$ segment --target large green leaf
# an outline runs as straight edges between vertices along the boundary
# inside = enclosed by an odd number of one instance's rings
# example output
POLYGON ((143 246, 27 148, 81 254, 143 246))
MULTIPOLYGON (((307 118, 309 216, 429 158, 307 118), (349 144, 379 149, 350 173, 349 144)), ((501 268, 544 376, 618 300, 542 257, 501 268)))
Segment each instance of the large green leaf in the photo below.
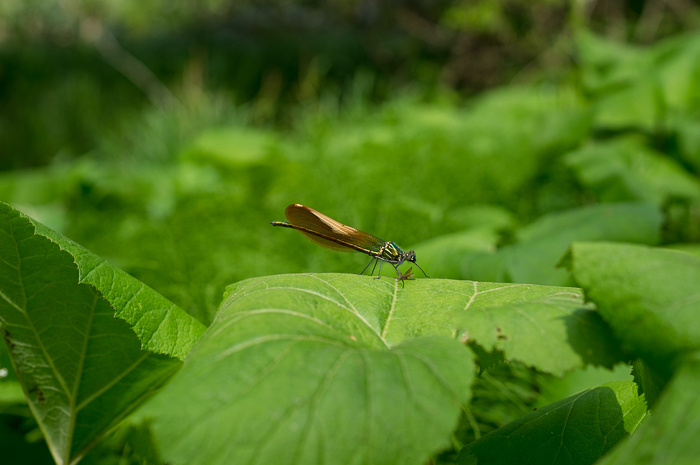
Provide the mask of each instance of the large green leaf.
POLYGON ((397 318, 406 316, 401 306, 402 289, 395 280, 343 275, 282 275, 244 281, 231 287, 218 315, 188 359, 182 371, 146 409, 166 460, 175 463, 199 464, 258 463, 424 463, 429 454, 449 445, 449 433, 455 426, 462 406, 469 400, 474 368, 471 351, 447 335, 401 340, 391 328, 402 325, 397 318))
POLYGON ((576 282, 584 289, 587 299, 596 303, 598 310, 627 349, 644 359, 659 370, 668 373, 674 360, 685 353, 700 349, 700 301, 697 294, 700 289, 700 258, 686 253, 635 245, 606 243, 574 243, 571 248, 570 265, 576 282))
POLYGON ((630 465, 642 464, 651 465, 696 465, 700 456, 700 421, 700 397, 697 392, 700 381, 700 358, 696 352, 682 363, 654 408, 654 415, 632 436, 622 443, 600 462, 601 465, 623 464, 630 465))
POLYGON ((460 454, 457 464, 471 464, 475 455, 479 465, 508 465, 512 464, 533 465, 548 463, 567 463, 579 465, 591 465, 622 439, 632 434, 646 417, 646 404, 643 397, 637 395, 637 386, 631 381, 619 381, 605 384, 540 408, 485 436, 464 448, 460 454))
POLYGON ((76 461, 98 440, 139 405, 178 369, 181 363, 176 359, 142 350, 142 346, 181 357, 203 327, 153 291, 68 240, 36 223, 5 204, 0 204, 0 321, 14 370, 57 464, 66 464, 76 461))
POLYGON ((460 407, 467 402, 474 371, 471 353, 453 337, 504 350, 506 356, 557 374, 590 361, 611 362, 617 353, 603 322, 583 302, 577 289, 425 279, 407 282, 404 289, 395 279, 339 274, 299 274, 255 278, 230 286, 218 316, 192 351, 182 370, 140 414, 150 419, 166 461, 191 464, 240 463, 255 459, 259 463, 425 463, 429 455, 448 445, 449 433, 456 424, 460 407))

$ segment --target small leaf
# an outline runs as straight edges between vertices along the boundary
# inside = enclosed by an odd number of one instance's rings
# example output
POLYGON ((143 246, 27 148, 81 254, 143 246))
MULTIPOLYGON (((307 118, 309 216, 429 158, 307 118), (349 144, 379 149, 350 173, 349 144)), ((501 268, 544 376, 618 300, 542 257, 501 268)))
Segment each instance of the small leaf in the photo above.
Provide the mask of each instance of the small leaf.
POLYGON ((634 432, 646 416, 646 405, 643 398, 637 395, 637 388, 633 381, 619 381, 605 384, 540 408, 466 446, 460 453, 457 464, 468 464, 476 456, 479 465, 565 463, 580 465, 592 464, 622 439, 634 432))
POLYGON ((587 299, 596 303, 598 310, 627 349, 644 359, 655 369, 668 373, 672 368, 672 363, 677 357, 700 348, 700 301, 698 291, 700 287, 700 258, 681 252, 635 245, 606 243, 574 243, 571 248, 571 261, 573 274, 577 283, 584 289, 587 299))

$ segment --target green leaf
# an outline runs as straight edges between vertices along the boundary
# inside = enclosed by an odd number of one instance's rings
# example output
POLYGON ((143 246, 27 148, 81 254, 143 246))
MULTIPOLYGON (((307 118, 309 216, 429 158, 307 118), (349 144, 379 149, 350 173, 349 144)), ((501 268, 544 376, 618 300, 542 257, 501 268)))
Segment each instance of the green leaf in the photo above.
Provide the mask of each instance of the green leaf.
POLYGON ((0 320, 14 370, 57 464, 67 464, 79 459, 85 452, 176 372, 180 366, 179 360, 141 350, 142 345, 183 355, 189 341, 182 334, 190 334, 197 326, 184 312, 179 319, 168 318, 175 307, 157 294, 65 238, 35 222, 5 204, 0 204, 0 320), (166 336, 163 326, 172 321, 182 321, 179 327, 190 329, 166 336), (134 329, 121 318, 134 322, 134 329), (133 329, 145 339, 141 342, 133 329))
POLYGON ((696 352, 682 363, 656 405, 652 416, 635 434, 622 443, 600 462, 600 465, 624 464, 633 465, 637 464, 654 465, 692 465, 697 463, 700 456, 700 421, 700 398, 697 394, 697 389, 700 384, 700 358, 696 352))
POLYGON ((339 274, 299 274, 254 278, 230 286, 217 318, 193 350, 180 373, 139 415, 150 419, 166 462, 195 464, 240 463, 255 458, 261 463, 313 463, 333 457, 333 462, 390 463, 424 463, 431 454, 448 445, 448 437, 468 396, 474 369, 473 354, 450 336, 502 351, 507 359, 517 360, 557 374, 591 362, 613 364, 619 354, 609 332, 596 313, 584 305, 578 289, 426 279, 406 282, 403 289, 395 279, 339 274))
POLYGON ((204 326, 174 304, 141 282, 92 253, 80 245, 37 222, 32 222, 36 229, 36 234, 46 237, 72 256, 79 271, 79 282, 93 285, 115 309, 114 315, 124 320, 131 325, 141 342, 142 348, 157 353, 169 355, 183 360, 196 341, 204 331, 204 326))
POLYGON ((622 439, 633 433, 646 416, 646 405, 643 398, 637 395, 637 388, 633 381, 620 381, 605 384, 540 408, 466 446, 461 452, 457 464, 468 464, 476 456, 479 465, 565 463, 580 465, 592 464, 622 439))
POLYGON ((565 163, 573 167, 582 183, 595 191, 601 200, 610 202, 630 200, 641 200, 660 205, 671 197, 700 200, 700 182, 674 161, 651 149, 640 138, 627 136, 603 142, 594 143, 567 154, 564 158, 565 163))
POLYGON ((616 335, 627 349, 647 361, 652 367, 668 373, 674 360, 680 355, 700 348, 700 301, 697 296, 700 285, 700 258, 681 252, 635 245, 604 243, 574 243, 571 248, 571 263, 573 275, 577 283, 584 289, 587 299, 595 302, 602 317, 609 323, 616 335))
MULTIPOLYGON (((614 366, 612 370, 604 367, 595 366, 589 365, 584 368, 575 369, 567 373, 562 377, 544 377, 540 380, 538 398, 535 406, 540 407, 554 402, 582 391, 588 389, 607 383, 621 381, 630 381, 634 379, 630 372, 631 368, 629 364, 625 363, 621 363, 614 366)), ((640 388, 639 395, 644 394, 640 388)), ((648 400, 646 394, 644 398, 648 400)))
MULTIPOLYGON (((581 293, 578 289, 531 285, 510 285, 472 282, 473 289, 468 289, 469 284, 450 281, 444 281, 430 287, 436 295, 442 295, 435 304, 452 311, 453 322, 460 331, 461 339, 475 342, 488 352, 496 350, 503 352, 506 360, 518 361, 542 371, 561 376, 567 371, 584 366, 589 363, 609 367, 622 359, 622 355, 609 329, 590 305, 583 305, 581 293)), ((429 306, 431 298, 423 300, 414 299, 416 308, 429 306)))
POLYGON ((634 242, 653 244, 658 242, 662 216, 655 206, 642 203, 620 203, 588 206, 545 215, 533 223, 517 231, 516 236, 519 242, 514 245, 504 247, 491 255, 474 255, 467 258, 469 267, 465 266, 466 278, 487 281, 499 281, 553 285, 568 285, 572 283, 567 270, 559 269, 555 266, 573 241, 595 241, 600 240, 634 242))
POLYGON ((394 279, 377 280, 366 276, 325 274, 321 275, 280 275, 243 281, 230 287, 217 318, 194 348, 183 369, 140 415, 153 418, 152 426, 166 460, 173 463, 201 464, 256 463, 263 464, 308 463, 424 463, 431 454, 449 445, 449 434, 456 425, 462 407, 470 399, 470 386, 474 376, 473 353, 449 336, 449 328, 438 326, 446 320, 439 317, 437 325, 429 325, 429 317, 438 307, 410 313, 404 304, 405 293, 394 279), (429 327, 422 331, 417 325, 409 338, 399 328, 407 327, 406 319, 429 327))

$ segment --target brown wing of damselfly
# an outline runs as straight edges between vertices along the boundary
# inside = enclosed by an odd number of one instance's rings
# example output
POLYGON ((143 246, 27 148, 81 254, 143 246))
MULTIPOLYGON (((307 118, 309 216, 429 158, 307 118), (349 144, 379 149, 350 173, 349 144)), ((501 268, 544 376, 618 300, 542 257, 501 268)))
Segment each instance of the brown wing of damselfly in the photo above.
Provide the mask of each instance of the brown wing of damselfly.
POLYGON ((319 212, 300 204, 292 204, 285 209, 285 216, 291 225, 309 239, 319 245, 328 249, 347 252, 356 251, 367 253, 379 250, 385 241, 377 237, 343 224, 319 212))

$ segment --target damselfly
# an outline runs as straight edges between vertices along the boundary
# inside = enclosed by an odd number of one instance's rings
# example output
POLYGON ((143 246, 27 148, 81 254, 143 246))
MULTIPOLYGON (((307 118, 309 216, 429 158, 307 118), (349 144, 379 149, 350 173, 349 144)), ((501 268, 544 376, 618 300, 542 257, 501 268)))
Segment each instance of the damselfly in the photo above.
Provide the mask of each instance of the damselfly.
POLYGON ((381 266, 384 261, 394 265, 400 280, 405 280, 408 276, 403 277, 397 268, 405 261, 412 262, 425 274, 416 261, 416 256, 413 250, 405 252, 395 243, 383 240, 375 236, 343 224, 319 212, 300 204, 293 204, 286 207, 285 214, 288 222, 276 221, 271 222, 271 225, 294 229, 300 232, 310 240, 327 249, 344 252, 350 252, 355 251, 367 254, 372 258, 361 274, 375 261, 371 276, 379 262, 378 278, 381 274, 381 266))

